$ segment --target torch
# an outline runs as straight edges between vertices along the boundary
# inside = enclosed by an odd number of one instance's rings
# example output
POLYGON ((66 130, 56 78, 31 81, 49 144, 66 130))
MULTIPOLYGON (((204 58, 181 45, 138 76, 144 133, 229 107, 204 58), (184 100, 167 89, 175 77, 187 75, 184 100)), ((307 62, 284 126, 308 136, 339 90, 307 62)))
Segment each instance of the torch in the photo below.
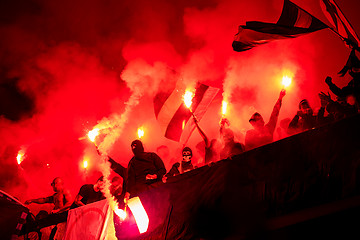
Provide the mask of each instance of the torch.
POLYGON ((193 96, 194 95, 192 91, 186 90, 185 94, 183 96, 184 103, 187 108, 188 108, 192 115, 195 121, 197 121, 197 119, 193 112, 191 108, 193 96))
POLYGON ((140 139, 141 141, 141 139, 144 135, 144 131, 143 127, 139 127, 137 131, 138 137, 140 139))
POLYGON ((225 117, 227 110, 228 103, 224 100, 222 102, 222 118, 226 118, 225 117))
POLYGON ((282 80, 283 90, 285 90, 289 85, 290 87, 291 81, 292 83, 292 78, 288 76, 284 75, 286 76, 283 76, 282 80))
POLYGON ((20 150, 19 151, 16 158, 17 160, 18 165, 22 164, 21 163, 24 159, 25 151, 22 149, 20 150))

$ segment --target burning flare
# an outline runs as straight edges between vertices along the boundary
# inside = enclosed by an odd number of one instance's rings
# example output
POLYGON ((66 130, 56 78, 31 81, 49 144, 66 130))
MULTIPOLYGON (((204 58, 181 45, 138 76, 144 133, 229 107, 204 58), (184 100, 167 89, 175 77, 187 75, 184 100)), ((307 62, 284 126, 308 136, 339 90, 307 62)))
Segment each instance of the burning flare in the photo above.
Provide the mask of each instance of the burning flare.
POLYGON ((282 80, 282 84, 284 87, 284 88, 288 87, 291 83, 292 82, 292 78, 288 76, 283 76, 282 80))
POLYGON ((88 165, 88 161, 89 160, 85 159, 83 161, 83 168, 86 169, 87 169, 88 165))
POLYGON ((144 131, 143 127, 139 127, 141 128, 138 128, 137 132, 139 140, 140 139, 144 136, 144 131))
POLYGON ((16 160, 17 158, 17 164, 18 162, 19 166, 24 159, 24 157, 25 153, 24 150, 20 150, 17 155, 16 160))
POLYGON ((130 199, 129 198, 128 205, 134 217, 140 233, 141 234, 147 231, 149 224, 149 218, 143 206, 139 197, 135 197, 130 199))
POLYGON ((95 142, 96 137, 99 135, 99 129, 97 128, 92 129, 94 130, 89 131, 88 135, 88 139, 89 138, 91 142, 95 142))
POLYGON ((116 215, 120 217, 121 220, 125 220, 127 216, 126 211, 118 208, 116 205, 114 211, 116 215))
POLYGON ((222 114, 224 117, 227 111, 228 102, 227 104, 227 102, 223 100, 222 103, 222 114))
POLYGON ((188 90, 186 90, 185 94, 183 96, 184 103, 186 107, 190 109, 191 105, 192 105, 192 101, 194 93, 188 90))

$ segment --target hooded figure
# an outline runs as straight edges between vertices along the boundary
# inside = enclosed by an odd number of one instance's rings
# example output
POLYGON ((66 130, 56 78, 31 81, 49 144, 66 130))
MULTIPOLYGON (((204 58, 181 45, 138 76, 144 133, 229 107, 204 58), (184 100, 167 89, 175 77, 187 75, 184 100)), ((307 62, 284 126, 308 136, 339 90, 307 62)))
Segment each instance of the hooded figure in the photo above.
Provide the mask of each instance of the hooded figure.
POLYGON ((314 115, 309 103, 308 100, 304 99, 300 101, 299 106, 299 110, 290 123, 288 129, 287 128, 287 133, 291 135, 317 127, 321 124, 325 122, 324 119, 324 110, 323 106, 319 111, 317 115, 314 115))
POLYGON ((234 134, 232 130, 228 128, 224 128, 226 129, 221 130, 222 140, 223 138, 224 145, 223 149, 220 152, 220 158, 223 159, 230 158, 235 155, 241 154, 245 149, 244 145, 240 143, 235 141, 234 136, 234 134))
MULTIPOLYGON (((182 151, 182 160, 181 162, 177 162, 174 164, 166 175, 166 178, 169 177, 171 177, 191 170, 195 168, 194 167, 191 161, 193 155, 192 151, 190 147, 184 147, 182 151)), ((164 180, 166 181, 166 179, 164 180)))
POLYGON ((166 171, 164 164, 162 160, 156 153, 152 152, 145 152, 142 142, 139 140, 134 140, 131 144, 131 148, 134 155, 129 162, 127 170, 128 170, 126 188, 126 193, 125 197, 127 198, 131 195, 133 195, 146 190, 154 186, 153 184, 162 180, 162 178, 166 171))
POLYGON ((245 149, 248 150, 273 142, 273 136, 276 126, 282 102, 282 99, 286 94, 285 90, 282 90, 272 112, 268 123, 266 125, 260 113, 255 112, 249 120, 250 123, 253 127, 253 129, 247 130, 245 138, 245 149))

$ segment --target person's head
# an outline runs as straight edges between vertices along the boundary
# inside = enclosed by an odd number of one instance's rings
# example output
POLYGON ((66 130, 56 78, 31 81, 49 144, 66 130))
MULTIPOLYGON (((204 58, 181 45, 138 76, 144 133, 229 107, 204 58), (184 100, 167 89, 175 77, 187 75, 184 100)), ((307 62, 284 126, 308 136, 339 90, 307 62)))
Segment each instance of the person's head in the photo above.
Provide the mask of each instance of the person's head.
POLYGON ((122 179, 118 176, 116 176, 112 178, 111 183, 110 190, 111 194, 114 194, 117 189, 122 188, 122 179))
POLYGON ((183 161, 187 161, 185 162, 191 161, 192 156, 192 152, 191 148, 187 147, 184 147, 182 151, 182 155, 183 161))
POLYGON ((304 99, 300 101, 299 105, 299 109, 302 113, 304 115, 312 115, 313 113, 313 111, 309 104, 309 102, 305 99, 304 99))
POLYGON ((226 129, 224 129, 223 132, 223 140, 225 144, 230 143, 234 141, 234 134, 232 130, 228 128, 226 129))
POLYGON ((265 124, 264 120, 263 119, 263 118, 260 113, 256 112, 255 112, 249 120, 250 124, 256 129, 264 126, 265 124))
POLYGON ((63 190, 63 181, 60 177, 56 177, 52 182, 51 185, 54 191, 54 192, 58 192, 62 190, 63 190))
POLYGON ((104 176, 100 176, 102 177, 99 177, 94 185, 95 190, 96 189, 100 189, 101 190, 104 186, 104 176))
POLYGON ((135 156, 144 152, 144 148, 142 142, 139 140, 134 140, 131 144, 132 152, 133 152, 135 156))
POLYGON ((354 106, 356 103, 356 99, 354 95, 352 94, 350 94, 346 96, 346 101, 349 105, 354 106))

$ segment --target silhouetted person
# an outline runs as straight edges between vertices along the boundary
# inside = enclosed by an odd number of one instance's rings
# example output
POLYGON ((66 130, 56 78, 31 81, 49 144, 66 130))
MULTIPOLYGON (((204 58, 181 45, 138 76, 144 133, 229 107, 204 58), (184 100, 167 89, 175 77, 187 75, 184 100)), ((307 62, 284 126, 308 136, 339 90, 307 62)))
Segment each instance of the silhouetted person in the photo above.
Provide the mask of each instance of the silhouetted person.
POLYGON ((123 199, 123 179, 122 179, 118 176, 116 176, 112 178, 110 188, 110 193, 117 199, 123 199))
POLYGON ((126 190, 125 199, 129 199, 130 195, 135 195, 143 191, 150 189, 154 183, 161 181, 163 176, 166 172, 164 164, 162 160, 156 153, 152 152, 144 152, 144 148, 142 142, 139 140, 134 140, 131 144, 132 152, 133 150, 134 155, 128 164, 128 173, 126 190))
POLYGON ((339 99, 338 101, 333 101, 328 93, 328 95, 322 92, 318 94, 322 102, 326 102, 326 109, 333 118, 335 120, 340 120, 340 119, 352 116, 358 113, 358 105, 356 99, 353 94, 346 96, 346 101, 343 101, 339 99))
POLYGON ((184 147, 182 151, 182 158, 181 162, 176 162, 165 176, 166 177, 162 180, 165 182, 167 177, 171 177, 182 173, 187 172, 193 169, 194 169, 194 167, 191 160, 193 155, 192 152, 191 148, 187 147, 184 147))
POLYGON ((287 130, 290 122, 291 122, 291 119, 289 118, 284 118, 286 119, 282 119, 279 123, 279 127, 277 129, 278 136, 278 140, 282 139, 289 136, 289 134, 287 134, 287 130))
POLYGON ((79 191, 79 192, 75 198, 74 202, 71 206, 72 209, 78 207, 82 206, 98 201, 105 199, 104 195, 101 190, 103 189, 104 185, 104 177, 102 176, 98 178, 95 184, 86 184, 81 187, 79 191))
POLYGON ((234 140, 234 135, 233 131, 229 128, 225 128, 225 124, 230 125, 229 121, 225 118, 221 120, 220 125, 220 134, 222 138, 224 143, 224 147, 223 148, 220 152, 220 158, 222 159, 231 158, 232 156, 240 154, 245 151, 245 149, 244 145, 234 140))
POLYGON ((294 134, 309 130, 318 126, 323 122, 324 114, 325 109, 322 106, 319 110, 317 115, 314 115, 313 111, 308 102, 305 98, 299 104, 299 110, 290 123, 288 129, 287 128, 287 133, 291 135, 294 134))
POLYGON ((55 193, 52 195, 47 197, 32 199, 26 201, 25 204, 29 204, 34 203, 41 204, 50 203, 54 204, 54 209, 50 212, 53 213, 60 213, 65 211, 69 209, 71 205, 72 201, 72 197, 70 192, 68 189, 64 188, 64 184, 62 179, 60 177, 56 177, 52 182, 51 185, 55 193))
MULTIPOLYGON (((204 163, 207 164, 215 161, 219 159, 217 159, 217 154, 215 149, 216 139, 213 139, 210 141, 205 133, 200 127, 198 121, 196 117, 193 118, 193 119, 196 126, 200 134, 204 141, 205 147, 204 145, 205 154, 204 159, 204 163)), ((203 152, 202 150, 201 152, 203 152)))
POLYGON ((346 73, 350 73, 349 74, 352 78, 346 87, 340 88, 337 86, 332 82, 332 78, 328 76, 325 80, 326 84, 328 84, 330 90, 337 96, 345 99, 346 96, 353 94, 358 102, 360 102, 360 61, 357 57, 355 53, 355 49, 354 48, 351 52, 346 64, 342 70, 338 73, 343 77, 346 73))
POLYGON ((257 112, 253 114, 249 121, 253 128, 246 132, 245 141, 245 149, 248 150, 267 144, 272 142, 274 133, 278 119, 279 113, 281 108, 282 100, 286 93, 285 90, 282 90, 276 103, 274 107, 269 120, 266 125, 261 114, 257 112))

